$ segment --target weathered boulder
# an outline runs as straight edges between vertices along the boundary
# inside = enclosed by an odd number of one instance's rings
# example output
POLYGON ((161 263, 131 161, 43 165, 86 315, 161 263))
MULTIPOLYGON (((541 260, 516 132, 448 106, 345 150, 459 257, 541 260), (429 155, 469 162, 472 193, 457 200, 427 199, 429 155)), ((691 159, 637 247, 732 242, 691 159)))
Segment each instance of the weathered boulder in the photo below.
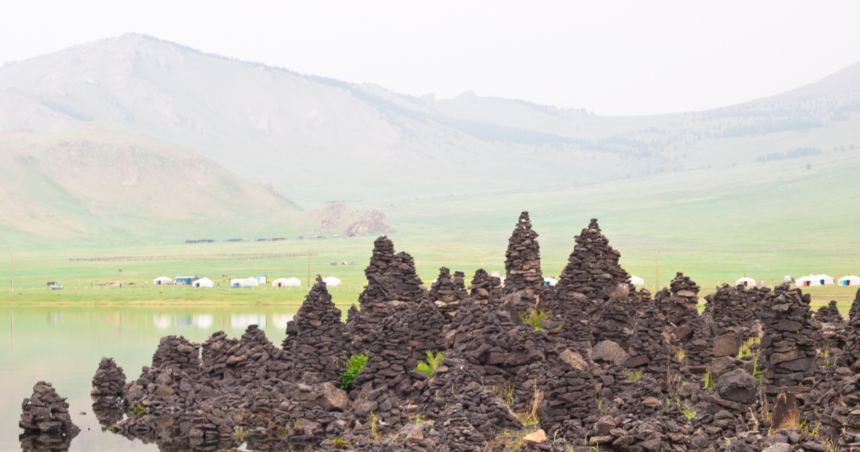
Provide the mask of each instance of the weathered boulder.
POLYGON ((756 399, 758 385, 759 381, 743 369, 735 369, 719 376, 716 386, 716 391, 723 399, 745 404, 752 404, 756 399))

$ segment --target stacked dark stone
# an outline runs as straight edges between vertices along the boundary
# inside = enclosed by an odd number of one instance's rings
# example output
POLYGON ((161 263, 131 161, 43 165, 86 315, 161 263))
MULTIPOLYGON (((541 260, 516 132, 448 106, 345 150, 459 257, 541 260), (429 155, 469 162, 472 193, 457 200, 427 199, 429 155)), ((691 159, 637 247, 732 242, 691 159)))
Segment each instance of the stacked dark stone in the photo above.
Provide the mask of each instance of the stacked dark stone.
POLYGON ((637 415, 625 414, 618 416, 602 416, 593 427, 595 431, 588 438, 589 449, 597 448, 615 451, 673 451, 704 450, 707 443, 707 437, 705 442, 694 446, 691 438, 693 429, 681 410, 677 405, 672 405, 665 409, 654 410, 654 414, 644 419, 637 415))
POLYGON ((156 444, 159 451, 170 452, 179 452, 195 450, 231 450, 237 448, 241 443, 232 431, 221 432, 212 419, 217 419, 211 411, 207 414, 199 413, 184 413, 176 415, 161 415, 157 416, 129 414, 127 419, 115 424, 116 433, 133 440, 140 440, 145 444, 152 443, 156 444))
POLYGON ((334 304, 321 277, 317 275, 316 282, 295 317, 297 332, 292 355, 293 359, 293 378, 306 383, 340 382, 339 374, 345 369, 343 335, 344 326, 341 320, 341 311, 334 304))
POLYGON ((129 406, 145 408, 149 413, 158 413, 164 410, 177 411, 193 406, 196 401, 215 395, 212 387, 201 382, 202 371, 199 358, 199 344, 192 343, 183 337, 168 336, 162 338, 153 359, 153 365, 149 367, 144 366, 140 377, 125 386, 123 396, 129 406))
POLYGON ((809 304, 811 296, 802 294, 801 289, 791 289, 787 282, 775 287, 775 291, 763 300, 761 317, 764 325, 764 335, 761 342, 762 359, 764 367, 763 386, 767 394, 776 395, 782 387, 795 394, 799 394, 809 391, 809 383, 803 380, 813 375, 813 366, 816 355, 814 329, 810 323, 811 317, 809 304))
POLYGON ((845 355, 839 359, 842 365, 850 366, 856 370, 860 370, 859 362, 860 364, 860 289, 859 289, 850 309, 848 325, 846 332, 845 345, 843 349, 845 355))
POLYGON ((63 442, 62 437, 70 439, 79 433, 80 429, 72 423, 66 398, 60 397, 50 383, 40 381, 33 388, 33 395, 29 398, 24 399, 22 406, 22 412, 19 423, 19 427, 25 430, 24 436, 35 435, 50 435, 38 440, 44 443, 63 442))
POLYGON ((441 267, 439 276, 432 285, 428 295, 431 301, 438 307, 439 311, 449 317, 454 316, 459 308, 460 302, 468 296, 464 282, 465 273, 457 271, 452 278, 449 268, 441 267))
MULTIPOLYGON (((288 376, 291 376, 292 366, 292 355, 296 336, 298 332, 295 321, 295 317, 287 322, 286 331, 286 336, 282 342, 281 347, 282 354, 281 356, 283 360, 289 364, 288 376)), ((346 333, 346 328, 343 329, 346 333)))
MULTIPOLYGON (((433 420, 440 419, 446 410, 457 403, 462 406, 457 411, 464 413, 462 417, 468 420, 487 441, 493 438, 501 431, 522 428, 521 422, 505 403, 502 398, 486 385, 479 370, 462 360, 446 358, 437 369, 434 376, 422 384, 423 393, 417 404, 423 411, 425 417, 433 420)), ((444 424, 444 421, 436 425, 444 424)))
POLYGON ((541 407, 540 425, 549 437, 561 438, 571 445, 584 445, 579 442, 589 434, 587 427, 593 424, 599 414, 597 385, 584 360, 576 353, 568 351, 563 354, 561 360, 556 367, 549 367, 547 373, 543 375, 546 382, 543 388, 545 392, 543 403, 541 407))
POLYGON ((375 326, 373 333, 375 340, 371 345, 368 352, 368 360, 358 377, 358 385, 373 382, 374 387, 385 385, 396 390, 401 396, 407 396, 412 390, 416 381, 424 380, 425 376, 415 371, 418 361, 427 359, 426 353, 437 353, 445 350, 445 337, 443 333, 446 318, 428 299, 419 305, 396 302, 391 303, 391 314, 375 326))
POLYGON ((121 396, 126 382, 126 377, 122 368, 117 366, 113 358, 103 357, 96 373, 93 377, 91 395, 95 396, 110 397, 121 396))
POLYGON ((606 340, 610 340, 620 345, 622 348, 627 349, 629 339, 634 329, 634 317, 630 314, 636 310, 632 305, 631 299, 625 294, 620 298, 614 296, 601 303, 594 314, 591 322, 593 342, 596 343, 606 340))
MULTIPOLYGON (((545 307, 548 316, 562 325, 559 334, 560 339, 564 341, 568 347, 572 348, 587 357, 592 344, 594 332, 592 328, 592 321, 591 316, 597 314, 598 300, 591 301, 584 295, 578 292, 569 292, 562 294, 557 291, 545 307)), ((612 318, 613 314, 609 314, 603 323, 607 323, 612 318)))
POLYGON ((470 295, 473 301, 478 304, 487 304, 494 300, 501 300, 501 283, 500 278, 491 276, 483 269, 478 269, 469 287, 470 295))
POLYGON ((386 318, 390 313, 388 303, 394 301, 409 303, 418 303, 428 295, 416 271, 413 258, 409 254, 402 252, 395 255, 393 242, 384 235, 375 240, 371 260, 365 271, 368 283, 359 297, 360 310, 354 321, 350 321, 349 328, 352 334, 348 347, 352 355, 365 353, 373 342, 372 332, 376 324, 386 318))
POLYGON ((718 288, 716 292, 705 297, 706 305, 703 316, 708 318, 708 322, 703 322, 702 329, 707 331, 710 337, 717 337, 724 334, 741 332, 744 328, 751 328, 756 320, 758 312, 758 302, 759 296, 751 290, 746 290, 743 286, 735 287, 724 285, 718 288))
POLYGON ((573 250, 556 286, 556 291, 560 297, 564 298, 568 292, 577 292, 583 294, 589 300, 609 298, 609 293, 617 288, 618 284, 628 284, 630 276, 619 264, 620 253, 609 245, 609 241, 602 233, 596 219, 592 219, 588 227, 583 229, 579 235, 574 237, 576 244, 573 250))
POLYGON ((710 358, 710 351, 712 344, 710 340, 702 338, 690 340, 696 331, 701 329, 699 316, 697 308, 699 287, 696 283, 679 271, 670 284, 670 290, 663 289, 655 298, 657 305, 669 323, 672 340, 670 351, 674 354, 678 349, 683 348, 688 362, 691 366, 701 366, 707 363, 710 358))
POLYGON ((665 379, 667 375, 667 370, 671 370, 671 374, 678 375, 684 373, 683 364, 676 356, 670 353, 663 330, 667 320, 653 301, 645 304, 643 311, 637 318, 635 331, 629 341, 630 356, 624 360, 623 365, 629 369, 640 368, 653 377, 660 379, 665 379))
POLYGON ((540 249, 537 240, 538 235, 532 228, 528 212, 522 212, 509 240, 505 263, 506 275, 502 292, 503 296, 516 295, 517 310, 524 311, 533 308, 537 300, 534 298, 542 295, 544 282, 540 264, 540 249))
POLYGON ((93 402, 92 408, 93 413, 96 417, 101 427, 102 431, 106 431, 123 419, 124 415, 124 409, 122 405, 122 401, 118 398, 112 397, 92 396, 93 402))
POLYGON ((202 345, 203 366, 202 370, 212 379, 222 386, 233 384, 246 384, 251 381, 258 381, 274 378, 281 380, 288 378, 291 365, 289 354, 274 346, 266 337, 264 332, 255 325, 250 325, 240 340, 226 338, 226 333, 221 331, 215 333, 202 345))
POLYGON ((838 309, 836 300, 832 300, 827 306, 823 306, 814 314, 813 318, 818 321, 822 323, 840 323, 844 321, 842 316, 838 309))

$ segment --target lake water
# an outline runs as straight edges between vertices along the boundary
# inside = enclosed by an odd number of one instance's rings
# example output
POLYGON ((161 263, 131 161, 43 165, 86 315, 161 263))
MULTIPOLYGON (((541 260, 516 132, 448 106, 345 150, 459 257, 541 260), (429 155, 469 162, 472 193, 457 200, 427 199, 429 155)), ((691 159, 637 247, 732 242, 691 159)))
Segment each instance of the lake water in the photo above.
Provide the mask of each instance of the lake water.
POLYGON ((40 380, 51 382, 60 395, 68 398, 73 422, 83 430, 72 442, 71 451, 159 450, 156 445, 129 440, 119 435, 104 433, 92 411, 91 380, 103 355, 111 357, 124 369, 127 380, 137 379, 143 366, 150 364, 160 338, 167 335, 181 335, 195 342, 202 342, 214 332, 222 330, 232 337, 240 337, 249 324, 258 324, 272 342, 279 346, 285 336, 286 324, 299 308, 271 306, 253 307, 246 306, 186 307, 89 306, 85 307, 14 306, 0 308, 0 408, 0 451, 20 450, 19 435, 23 432, 18 426, 22 399, 31 396, 34 384, 40 380))

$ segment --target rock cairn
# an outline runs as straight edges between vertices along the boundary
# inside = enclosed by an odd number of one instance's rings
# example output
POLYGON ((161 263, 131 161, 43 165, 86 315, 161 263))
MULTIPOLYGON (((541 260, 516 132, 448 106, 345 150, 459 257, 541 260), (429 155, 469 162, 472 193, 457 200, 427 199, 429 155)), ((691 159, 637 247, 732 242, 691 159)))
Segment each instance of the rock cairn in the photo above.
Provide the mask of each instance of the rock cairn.
POLYGON ((683 348, 688 362, 691 366, 700 366, 705 364, 710 356, 711 341, 705 338, 691 339, 696 331, 701 329, 699 316, 697 308, 699 287, 696 283, 679 271, 670 284, 670 290, 664 288, 655 298, 655 302, 669 323, 668 330, 672 339, 669 350, 674 354, 678 349, 683 348))
POLYGON ((594 421, 599 414, 597 386, 585 360, 578 353, 567 351, 562 354, 558 367, 550 367, 545 376, 546 383, 544 387, 545 394, 541 408, 540 423, 541 428, 551 437, 562 438, 572 445, 584 445, 579 443, 588 433, 587 426, 594 421))
POLYGON ((441 267, 439 276, 432 285, 428 294, 430 299, 438 308, 440 312, 450 317, 456 314, 459 307, 460 302, 468 296, 464 282, 465 273, 457 271, 452 278, 449 268, 441 267))
POLYGON ((671 374, 680 374, 684 364, 677 359, 677 355, 671 354, 663 332, 666 322, 666 318, 654 303, 650 302, 645 305, 642 313, 637 316, 635 331, 629 341, 630 356, 623 361, 623 366, 629 369, 641 369, 651 376, 666 378, 667 370, 671 370, 671 374))
POLYGON ((803 380, 812 375, 812 369, 816 355, 816 349, 809 305, 810 299, 809 295, 803 295, 800 289, 791 289, 788 284, 782 283, 762 302, 762 318, 764 325, 764 335, 761 342, 761 351, 764 370, 762 386, 767 394, 776 395, 783 387, 796 395, 810 390, 809 384, 803 380))
POLYGON ((202 346, 202 354, 203 358, 202 369, 207 376, 221 385, 244 384, 254 380, 265 380, 273 377, 280 380, 287 379, 290 375, 291 363, 289 354, 274 346, 266 337, 264 332, 256 325, 249 325, 240 340, 229 339, 223 331, 215 332, 202 346))
MULTIPOLYGON (((22 404, 22 412, 19 423, 19 427, 25 430, 25 435, 48 435, 72 437, 78 434, 80 430, 72 421, 68 410, 69 406, 65 398, 59 396, 51 384, 40 380, 33 388, 33 395, 29 398, 25 398, 22 404)), ((51 438, 39 439, 43 442, 52 442, 51 438)))
POLYGON ((295 317, 297 333, 293 351, 293 377, 301 381, 309 383, 335 382, 340 380, 339 374, 345 369, 343 335, 343 324, 341 320, 341 312, 334 304, 321 277, 317 275, 316 282, 295 317))
POLYGON ((860 320, 860 289, 858 289, 849 311, 849 321, 860 320))
POLYGON ((537 240, 538 234, 532 228, 528 212, 522 212, 509 240, 505 263, 506 276, 502 293, 508 295, 523 292, 520 296, 526 299, 522 301, 525 306, 534 305, 534 296, 539 296, 542 292, 544 283, 540 265, 540 249, 537 240))
POLYGON ((630 314, 636 310, 630 306, 630 301, 625 293, 622 298, 612 297, 600 304, 595 313, 591 323, 593 330, 592 329, 593 342, 596 343, 606 340, 610 340, 620 345, 622 348, 627 349, 628 345, 628 341, 634 329, 634 317, 630 314))
POLYGON ((859 289, 850 309, 848 325, 846 332, 845 345, 843 349, 844 355, 841 359, 841 364, 851 367, 857 371, 860 371, 860 366, 857 365, 860 360, 860 289, 859 289))
POLYGON ((702 315, 708 319, 701 325, 709 337, 716 337, 724 334, 738 332, 752 327, 756 320, 758 312, 758 296, 742 287, 732 287, 728 285, 723 285, 714 293, 705 296, 706 304, 705 309, 702 315))
POLYGON ((473 301, 478 304, 487 304, 494 300, 501 300, 501 283, 500 278, 491 276, 483 269, 478 269, 469 287, 470 295, 473 301))
POLYGON ((95 396, 110 397, 121 396, 126 382, 126 377, 122 368, 117 366, 113 358, 103 357, 95 374, 92 381, 92 386, 91 395, 95 396))
POLYGON ((414 382, 425 379, 425 375, 415 372, 418 361, 427 359, 426 353, 437 353, 445 350, 445 337, 443 333, 446 321, 445 317, 432 302, 426 300, 419 305, 395 302, 391 305, 392 313, 375 327, 373 334, 376 339, 369 349, 368 354, 369 359, 360 373, 358 379, 359 386, 371 381, 374 387, 385 385, 396 390, 401 396, 407 396, 413 390, 414 382))
POLYGON ((200 344, 193 343, 182 337, 172 336, 168 336, 161 339, 158 347, 152 359, 152 367, 154 368, 179 370, 193 375, 200 372, 200 344))
POLYGON ((620 253, 611 247, 607 238, 603 235, 596 219, 592 219, 589 225, 581 231, 580 235, 574 237, 576 244, 573 251, 569 256, 568 263, 563 270, 556 288, 559 296, 564 297, 569 292, 577 292, 586 296, 589 300, 609 298, 609 292, 613 290, 620 284, 625 284, 629 282, 630 275, 619 265, 620 253))
POLYGON ((842 316, 838 309, 836 300, 832 300, 827 306, 823 306, 814 314, 813 318, 818 321, 822 323, 839 323, 844 321, 842 316))

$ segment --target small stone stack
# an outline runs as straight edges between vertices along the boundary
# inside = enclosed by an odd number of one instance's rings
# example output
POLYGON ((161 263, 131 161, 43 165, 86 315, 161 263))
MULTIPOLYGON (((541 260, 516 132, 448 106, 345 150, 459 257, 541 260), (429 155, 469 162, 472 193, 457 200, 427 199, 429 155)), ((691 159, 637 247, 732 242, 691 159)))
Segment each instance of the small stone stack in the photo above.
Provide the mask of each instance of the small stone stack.
POLYGON ((438 307, 439 311, 449 317, 453 317, 459 308, 460 302, 468 296, 464 282, 464 273, 457 271, 452 278, 449 268, 441 267, 439 276, 432 285, 428 295, 430 300, 438 307))
POLYGON ((844 320, 841 314, 838 309, 836 300, 832 300, 827 306, 823 306, 814 314, 813 318, 818 321, 822 323, 840 323, 844 320))
POLYGON ((293 378, 306 383, 317 383, 339 381, 339 374, 345 367, 344 356, 345 348, 343 342, 343 324, 341 320, 341 312, 334 304, 321 277, 317 275, 316 283, 313 287, 295 316, 297 335, 293 351, 293 378))
POLYGON ((600 304, 595 313, 591 323, 592 329, 593 342, 596 343, 606 340, 610 340, 619 344, 622 348, 627 349, 629 339, 634 330, 634 319, 631 315, 631 308, 629 299, 627 297, 621 298, 612 297, 600 304))
POLYGON ((126 382, 126 377, 122 368, 117 366, 113 358, 103 357, 96 373, 93 377, 91 395, 105 397, 112 397, 121 396, 126 382))
POLYGON ((479 371, 465 361, 446 358, 440 364, 432 378, 422 384, 423 393, 417 404, 423 411, 424 417, 433 420, 439 419, 447 409, 455 404, 460 404, 465 418, 488 440, 494 438, 498 432, 522 428, 521 422, 500 397, 486 385, 479 371))
POLYGON ((180 370, 191 375, 195 375, 200 372, 200 344, 193 343, 181 336, 168 336, 162 338, 156 351, 152 359, 152 367, 162 369, 169 368, 175 370, 180 370))
POLYGON ((673 374, 681 373, 683 365, 674 355, 670 354, 666 339, 663 334, 663 329, 666 324, 666 319, 654 303, 647 303, 643 311, 637 318, 635 331, 629 341, 630 356, 622 364, 629 369, 640 368, 652 376, 659 379, 666 379, 667 369, 671 369, 673 374))
POLYGON ((860 290, 859 288, 857 294, 852 304, 849 313, 848 327, 846 329, 845 347, 843 348, 844 356, 840 358, 840 364, 847 366, 851 366, 853 369, 860 370, 859 362, 860 364, 860 290))
POLYGON ((809 304, 810 300, 809 294, 803 295, 800 289, 791 289, 786 282, 777 287, 762 303, 762 319, 764 326, 764 335, 761 342, 761 349, 764 372, 762 385, 767 394, 777 395, 782 387, 795 394, 799 394, 809 390, 808 383, 804 381, 806 377, 813 376, 813 367, 816 355, 815 332, 810 322, 811 316, 809 304))
POLYGON ((494 300, 501 300, 501 282, 499 277, 492 277, 483 269, 478 269, 469 287, 470 295, 473 301, 478 304, 487 304, 494 300))
MULTIPOLYGON (((29 398, 25 398, 22 404, 22 412, 19 423, 19 427, 25 430, 25 435, 48 435, 72 438, 81 431, 76 425, 72 423, 66 398, 60 397, 50 383, 40 381, 33 388, 34 394, 29 398)), ((50 438, 45 438, 45 441, 50 442, 50 438)))
POLYGON ((266 337, 264 332, 255 325, 249 325, 245 333, 240 340, 229 339, 223 331, 216 332, 202 345, 203 372, 223 386, 235 383, 246 384, 251 381, 257 381, 275 378, 282 380, 287 378, 290 374, 291 363, 289 354, 275 347, 266 337))
POLYGON ((739 332, 745 328, 751 328, 757 319, 758 305, 756 300, 758 296, 742 287, 732 287, 728 285, 723 285, 715 292, 705 297, 706 305, 703 315, 708 317, 709 321, 702 324, 703 329, 707 329, 711 338, 734 332, 739 332))
POLYGON ((522 212, 509 240, 505 263, 506 277, 502 292, 505 296, 520 292, 525 292, 525 304, 533 303, 533 296, 539 296, 543 291, 543 277, 540 265, 540 248, 537 240, 538 234, 532 228, 528 212, 522 212))
POLYGON ((597 387, 584 359, 574 352, 567 351, 562 354, 558 367, 551 367, 545 377, 547 385, 543 388, 544 394, 544 400, 541 408, 540 425, 549 437, 565 439, 571 445, 576 444, 589 433, 587 429, 589 425, 593 423, 599 413, 597 387))
POLYGON ((405 397, 410 393, 416 381, 425 379, 422 374, 416 374, 415 369, 419 361, 427 359, 426 353, 437 353, 444 350, 445 344, 443 332, 446 318, 428 299, 418 305, 396 302, 391 302, 392 314, 377 325, 374 330, 375 340, 368 352, 369 359, 359 374, 357 385, 363 385, 368 382, 373 382, 374 387, 386 385, 405 397))
POLYGON ((688 361, 693 366, 703 365, 709 359, 709 351, 712 345, 710 340, 702 339, 690 340, 696 331, 701 329, 697 307, 699 286, 682 273, 678 272, 670 285, 670 290, 664 289, 655 296, 655 302, 669 323, 668 328, 672 338, 669 350, 674 354, 678 349, 683 348, 688 361))
MULTIPOLYGON (((587 357, 593 341, 592 315, 596 315, 599 304, 597 299, 591 301, 584 295, 578 292, 568 292, 564 294, 555 293, 551 300, 543 307, 550 318, 560 323, 562 327, 558 333, 561 340, 568 346, 587 357)), ((609 321, 613 314, 609 314, 603 322, 609 321)))
POLYGON ((394 255, 394 243, 384 235, 374 241, 374 247, 370 263, 365 270, 368 283, 359 297, 359 302, 362 309, 369 303, 387 302, 395 300, 405 302, 419 302, 426 293, 421 281, 415 269, 414 259, 407 253, 403 252, 394 255))
POLYGON ((609 245, 609 241, 602 233, 596 219, 592 219, 588 227, 583 229, 579 236, 574 237, 576 244, 567 264, 563 270, 556 288, 556 292, 563 297, 569 292, 577 292, 586 296, 589 300, 609 298, 609 292, 614 290, 620 284, 625 284, 629 282, 630 275, 619 265, 620 253, 609 245))

